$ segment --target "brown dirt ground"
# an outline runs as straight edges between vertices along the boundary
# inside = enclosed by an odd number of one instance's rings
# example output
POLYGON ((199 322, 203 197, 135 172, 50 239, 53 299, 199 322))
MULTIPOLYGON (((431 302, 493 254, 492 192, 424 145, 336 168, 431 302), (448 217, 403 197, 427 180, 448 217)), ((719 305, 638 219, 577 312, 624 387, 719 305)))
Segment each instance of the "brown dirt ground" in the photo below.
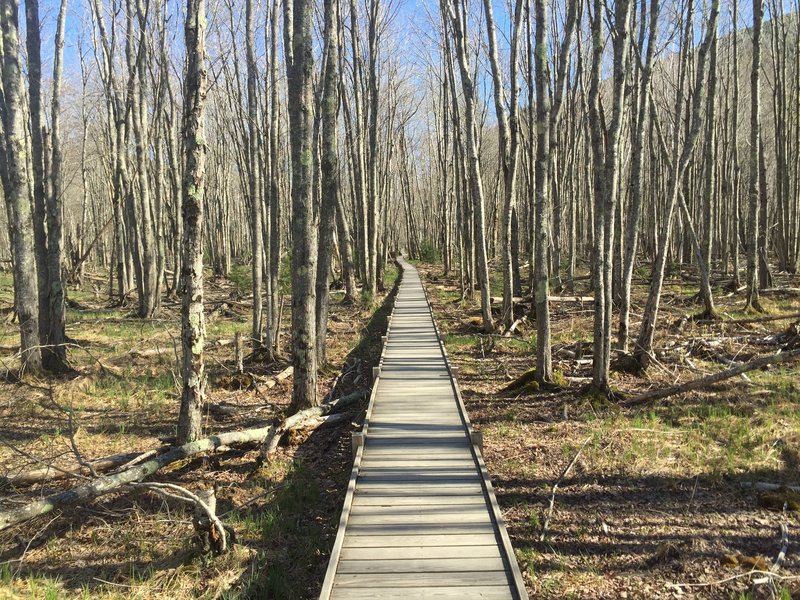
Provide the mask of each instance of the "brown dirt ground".
MULTIPOLYGON (((749 382, 734 378, 707 390, 633 409, 583 394, 582 385, 591 374, 591 361, 569 358, 575 342, 582 339, 585 355, 591 355, 592 307, 573 303, 553 305, 554 366, 563 387, 542 392, 526 389, 509 394, 502 389, 533 365, 535 334, 526 322, 512 339, 482 336, 476 300, 462 300, 457 277, 443 277, 440 266, 420 265, 451 358, 460 368, 459 380, 471 420, 485 435, 485 459, 532 599, 686 598, 800 598, 800 552, 795 542, 800 531, 799 498, 795 496, 793 512, 766 509, 793 497, 772 498, 741 486, 753 480, 800 485, 800 383, 798 365, 749 373, 749 382), (780 549, 779 523, 788 524, 791 546, 779 573, 786 578, 774 587, 754 584, 747 571, 771 566, 780 549), (538 541, 553 485, 587 438, 576 464, 557 490, 553 515, 544 541, 538 541)), ((671 282, 666 291, 657 343, 659 363, 644 376, 613 373, 613 387, 628 395, 690 379, 725 368, 698 350, 698 339, 722 340, 719 355, 742 359, 779 350, 792 335, 780 337, 793 325, 789 320, 750 325, 670 326, 698 309, 691 300, 691 284, 671 282)), ((770 295, 766 301, 773 314, 797 313, 800 309, 797 295, 770 295)), ((726 318, 741 317, 742 300, 717 290, 717 306, 726 318)), ((632 330, 636 333, 646 291, 644 282, 635 290, 632 330)), ((584 280, 576 293, 589 296, 584 280)))

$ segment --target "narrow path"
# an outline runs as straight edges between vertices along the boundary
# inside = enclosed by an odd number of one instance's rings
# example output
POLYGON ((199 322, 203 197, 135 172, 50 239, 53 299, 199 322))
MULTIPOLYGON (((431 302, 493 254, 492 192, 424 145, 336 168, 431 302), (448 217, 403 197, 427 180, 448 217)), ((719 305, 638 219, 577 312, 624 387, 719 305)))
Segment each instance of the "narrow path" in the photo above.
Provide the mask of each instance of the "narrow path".
POLYGON ((465 599, 520 600, 528 598, 493 491, 476 440, 443 347, 417 270, 402 258, 403 278, 397 296, 362 435, 353 439, 358 447, 338 531, 320 600, 456 598, 465 599))

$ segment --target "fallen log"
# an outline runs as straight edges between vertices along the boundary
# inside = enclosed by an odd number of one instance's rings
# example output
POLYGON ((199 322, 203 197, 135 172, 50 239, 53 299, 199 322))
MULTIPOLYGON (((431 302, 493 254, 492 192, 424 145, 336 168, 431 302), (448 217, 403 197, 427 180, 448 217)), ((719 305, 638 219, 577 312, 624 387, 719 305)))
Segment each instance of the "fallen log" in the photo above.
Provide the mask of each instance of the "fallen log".
POLYGON ((627 406, 637 405, 662 399, 689 391, 696 390, 750 371, 774 364, 790 361, 800 357, 800 349, 787 352, 780 352, 776 354, 757 358, 724 371, 693 380, 682 384, 654 390, 632 397, 622 403, 627 406))
POLYGON ((39 499, 17 508, 0 511, 0 531, 38 516, 46 514, 56 509, 71 506, 92 500, 100 496, 113 492, 124 485, 140 481, 166 466, 177 461, 217 448, 223 445, 228 446, 264 440, 275 427, 268 426, 249 430, 225 433, 209 437, 174 448, 148 461, 115 474, 100 477, 84 485, 39 499))
POLYGON ((283 382, 293 374, 293 366, 290 366, 285 369, 273 377, 267 378, 253 374, 253 378, 258 384, 270 389, 283 382))
MULTIPOLYGON (((84 476, 91 476, 91 473, 87 467, 68 468, 58 469, 50 465, 44 467, 0 478, 0 488, 8 485, 19 486, 24 486, 70 478, 78 478, 84 476)), ((124 465, 141 456, 141 452, 117 454, 87 461, 90 466, 97 472, 105 472, 124 465)))
POLYGON ((294 414, 286 419, 265 438, 262 447, 260 461, 262 463, 270 457, 277 449, 281 439, 285 433, 294 428, 299 427, 308 422, 330 414, 335 411, 353 403, 365 399, 369 393, 367 390, 361 390, 325 404, 307 409, 294 414))
POLYGON ((737 324, 749 324, 767 322, 782 320, 791 320, 800 318, 800 313, 789 313, 791 314, 770 315, 759 317, 746 318, 729 320, 711 319, 699 319, 693 322, 697 324, 708 324, 715 323, 724 325, 737 324))
POLYGON ((257 442, 262 442, 262 449, 276 447, 283 433, 316 418, 322 417, 348 405, 365 398, 369 394, 369 390, 361 390, 326 404, 294 414, 282 422, 277 428, 271 425, 266 427, 225 433, 209 437, 171 449, 152 459, 114 474, 99 477, 81 486, 45 497, 13 509, 0 511, 0 531, 57 509, 76 505, 116 491, 140 481, 172 463, 209 451, 231 446, 257 442))
MULTIPOLYGON (((553 303, 590 303, 594 302, 594 297, 582 296, 556 295, 558 296, 548 296, 548 302, 553 303)), ((532 298, 529 296, 524 297, 513 297, 513 304, 526 304, 532 302, 532 298)), ((503 301, 503 297, 490 297, 490 304, 501 304, 503 301)))
POLYGON ((780 483, 766 482, 762 482, 742 482, 740 487, 752 488, 761 491, 772 491, 787 490, 800 493, 800 486, 786 485, 780 483))
POLYGON ((167 355, 171 357, 174 356, 174 348, 170 347, 154 347, 156 348, 142 349, 135 349, 128 352, 133 358, 145 358, 155 356, 167 355))

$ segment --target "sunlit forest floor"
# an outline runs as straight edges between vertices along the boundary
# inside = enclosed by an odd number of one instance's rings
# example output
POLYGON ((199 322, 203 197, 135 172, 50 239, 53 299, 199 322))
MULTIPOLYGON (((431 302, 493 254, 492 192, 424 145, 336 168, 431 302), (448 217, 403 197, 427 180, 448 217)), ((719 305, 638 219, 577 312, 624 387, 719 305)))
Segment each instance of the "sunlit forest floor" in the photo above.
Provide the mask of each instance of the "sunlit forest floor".
MULTIPOLYGON (((318 596, 352 463, 349 438, 353 425, 363 419, 365 402, 351 408, 348 419, 311 430, 291 430, 276 458, 256 472, 257 446, 179 462, 150 478, 193 488, 217 485, 217 511, 234 529, 239 542, 230 553, 206 563, 195 555, 190 507, 139 491, 106 496, 89 505, 45 515, 0 535, 0 598, 203 598, 253 596, 293 600, 318 596)), ((135 306, 109 307, 103 277, 91 277, 81 289, 70 289, 66 331, 71 341, 68 358, 77 373, 59 379, 27 377, 24 383, 0 382, 0 503, 5 509, 81 482, 75 479, 28 486, 9 485, 8 477, 48 465, 71 470, 78 466, 71 438, 85 461, 115 454, 159 449, 175 437, 180 390, 180 305, 167 299, 157 319, 143 321, 134 317, 135 306)), ((262 426, 285 415, 291 397, 291 377, 276 385, 267 383, 289 365, 286 357, 271 365, 245 359, 245 375, 235 374, 233 336, 240 331, 246 341, 250 333, 249 267, 236 267, 230 278, 206 281, 208 403, 213 407, 205 416, 205 432, 212 433, 262 426)), ((327 396, 335 384, 335 398, 371 386, 371 367, 377 362, 389 308, 379 297, 376 310, 342 305, 342 293, 333 293, 329 331, 328 360, 319 382, 319 397, 327 396)), ((18 325, 5 318, 0 326, 0 360, 11 363, 18 350, 18 325)), ((10 273, 0 273, 0 315, 10 317, 14 294, 10 273)), ((287 294, 283 313, 282 348, 288 357, 290 298, 287 294)), ((395 268, 387 269, 386 286, 390 291, 397 275, 395 268)))
MULTIPOLYGON (((457 275, 443 277, 441 265, 419 265, 451 358, 460 369, 458 377, 472 422, 484 433, 486 460, 531 597, 538 599, 643 598, 800 598, 800 558, 795 541, 800 533, 800 494, 759 492, 745 486, 752 481, 800 485, 800 366, 776 367, 653 404, 630 409, 581 393, 591 374, 592 304, 554 303, 552 307, 554 362, 559 388, 503 392, 508 383, 534 366, 535 328, 531 321, 522 324, 511 338, 481 335, 477 300, 462 300, 457 275), (788 578, 775 588, 751 586, 752 577, 739 577, 720 584, 710 584, 755 570, 769 570, 781 548, 780 523, 788 524, 790 549, 779 573, 788 578), (553 485, 584 443, 574 467, 557 489, 553 513, 543 541, 539 541, 553 485), (582 342, 584 358, 575 360, 576 342, 582 342)), ((614 372, 613 387, 625 395, 686 381, 727 368, 718 358, 745 361, 754 355, 771 354, 798 340, 798 319, 738 325, 718 323, 702 327, 683 318, 702 311, 692 298, 698 289, 675 273, 665 289, 656 343, 658 363, 643 376, 614 372)), ((725 319, 742 318, 743 299, 715 288, 718 310, 725 319)), ((770 314, 799 313, 799 296, 770 294, 764 302, 770 314)), ((643 272, 635 289, 632 329, 636 334, 647 290, 643 272)), ((576 294, 589 296, 588 280, 577 281, 576 294)), ((779 285, 797 287, 797 279, 783 278, 779 285)), ((500 279, 493 282, 493 296, 501 296, 500 279)))

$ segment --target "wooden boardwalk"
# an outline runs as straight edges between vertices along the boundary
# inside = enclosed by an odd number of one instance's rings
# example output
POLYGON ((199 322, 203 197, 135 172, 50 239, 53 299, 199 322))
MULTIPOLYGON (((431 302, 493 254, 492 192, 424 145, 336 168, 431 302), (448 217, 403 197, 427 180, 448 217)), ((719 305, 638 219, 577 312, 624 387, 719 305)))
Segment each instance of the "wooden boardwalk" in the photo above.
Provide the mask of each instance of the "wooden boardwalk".
POLYGON ((508 600, 528 598, 478 445, 479 441, 471 427, 417 270, 401 258, 404 275, 395 303, 362 434, 354 437, 355 459, 337 535, 320 599, 401 599, 444 598, 508 600))

